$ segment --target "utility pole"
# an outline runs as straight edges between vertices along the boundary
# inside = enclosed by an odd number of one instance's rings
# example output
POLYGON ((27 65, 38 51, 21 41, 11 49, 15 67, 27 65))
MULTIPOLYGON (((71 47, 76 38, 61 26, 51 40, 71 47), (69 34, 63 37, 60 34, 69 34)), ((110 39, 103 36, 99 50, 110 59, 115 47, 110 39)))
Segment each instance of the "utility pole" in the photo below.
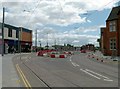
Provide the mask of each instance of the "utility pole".
POLYGON ((56 40, 55 38, 54 47, 55 45, 55 51, 56 49, 56 40))
POLYGON ((36 28, 35 37, 35 50, 37 53, 37 30, 36 28))
POLYGON ((41 41, 39 41, 40 45, 40 51, 41 49, 41 41))
POLYGON ((21 47, 22 35, 22 27, 20 27, 19 36, 19 51, 21 54, 21 47))
POLYGON ((48 49, 48 32, 47 34, 47 51, 48 49))
POLYGON ((20 29, 19 34, 19 46, 20 58, 21 60, 21 48, 23 47, 21 47, 22 35, 22 27, 20 27, 19 31, 20 29))
POLYGON ((3 13, 2 26, 2 56, 4 56, 4 18, 5 8, 3 6, 3 13))

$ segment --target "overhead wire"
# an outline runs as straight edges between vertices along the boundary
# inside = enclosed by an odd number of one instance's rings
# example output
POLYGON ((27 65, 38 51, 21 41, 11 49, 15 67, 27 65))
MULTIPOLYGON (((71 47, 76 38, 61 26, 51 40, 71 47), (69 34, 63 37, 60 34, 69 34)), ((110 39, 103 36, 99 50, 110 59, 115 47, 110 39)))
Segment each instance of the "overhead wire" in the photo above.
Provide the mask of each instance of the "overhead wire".
POLYGON ((40 3, 42 0, 38 0, 37 3, 36 7, 33 9, 33 13, 32 11, 30 15, 31 16, 28 20, 26 24, 25 23, 26 28, 29 24, 32 16, 35 12, 35 11, 38 7, 40 3))
POLYGON ((101 10, 108 5, 115 1, 116 0, 113 0, 111 1, 106 4, 102 6, 97 10, 94 10, 96 11, 90 14, 88 12, 87 16, 88 15, 86 18, 86 22, 87 21, 89 17, 96 13, 98 13, 96 12, 101 10))

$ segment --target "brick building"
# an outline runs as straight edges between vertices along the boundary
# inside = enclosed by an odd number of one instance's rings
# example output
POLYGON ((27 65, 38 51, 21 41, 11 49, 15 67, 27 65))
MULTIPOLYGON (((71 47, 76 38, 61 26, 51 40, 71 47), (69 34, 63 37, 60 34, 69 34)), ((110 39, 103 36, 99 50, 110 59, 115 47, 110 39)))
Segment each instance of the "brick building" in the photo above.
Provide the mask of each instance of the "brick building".
MULTIPOLYGON (((31 48, 32 44, 32 31, 31 30, 19 27, 16 27, 8 24, 4 24, 4 53, 11 53, 14 47, 16 51, 19 52, 20 52, 20 47, 21 49, 21 51, 24 52, 29 52, 31 48)), ((2 23, 0 23, 0 32, 2 29, 2 25, 1 27, 2 23)), ((0 43, 0 47, 3 47, 1 45, 0 43)), ((1 44, 1 40, 0 42, 1 44)))
POLYGON ((21 49, 22 47, 21 51, 24 52, 29 52, 31 50, 32 42, 32 31, 28 29, 20 27, 21 31, 21 49))
POLYGON ((108 55, 113 56, 113 55, 116 56, 120 56, 120 6, 116 7, 113 7, 106 21, 106 27, 102 27, 101 30, 101 40, 100 43, 101 41, 100 47, 101 45, 101 50, 104 55, 108 55))

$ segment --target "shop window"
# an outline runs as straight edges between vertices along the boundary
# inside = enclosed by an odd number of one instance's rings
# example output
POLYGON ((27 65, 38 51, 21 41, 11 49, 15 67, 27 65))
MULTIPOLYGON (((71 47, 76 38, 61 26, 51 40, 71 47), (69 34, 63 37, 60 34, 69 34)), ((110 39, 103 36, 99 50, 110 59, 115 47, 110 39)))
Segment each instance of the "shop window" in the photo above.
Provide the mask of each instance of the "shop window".
POLYGON ((20 37, 19 36, 19 33, 16 29, 16 38, 20 37))
POLYGON ((12 29, 10 27, 8 30, 8 37, 12 37, 12 29))

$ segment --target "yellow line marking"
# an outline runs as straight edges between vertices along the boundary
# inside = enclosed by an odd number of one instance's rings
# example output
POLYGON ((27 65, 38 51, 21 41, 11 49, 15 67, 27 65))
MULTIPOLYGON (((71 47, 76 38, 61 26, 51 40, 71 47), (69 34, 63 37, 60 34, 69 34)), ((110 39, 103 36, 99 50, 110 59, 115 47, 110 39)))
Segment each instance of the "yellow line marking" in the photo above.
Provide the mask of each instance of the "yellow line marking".
POLYGON ((16 66, 17 70, 21 77, 25 85, 26 88, 27 86, 27 89, 32 89, 31 85, 30 84, 24 74, 20 68, 18 64, 16 64, 16 66))
POLYGON ((20 71, 18 67, 18 64, 16 64, 16 66, 17 70, 21 77, 25 85, 25 87, 28 87, 20 71))
POLYGON ((16 80, 16 83, 20 83, 20 80, 16 80))
POLYGON ((31 89, 32 89, 30 84, 24 74, 21 69, 20 69, 23 76, 26 81, 26 82, 30 88, 31 89))

